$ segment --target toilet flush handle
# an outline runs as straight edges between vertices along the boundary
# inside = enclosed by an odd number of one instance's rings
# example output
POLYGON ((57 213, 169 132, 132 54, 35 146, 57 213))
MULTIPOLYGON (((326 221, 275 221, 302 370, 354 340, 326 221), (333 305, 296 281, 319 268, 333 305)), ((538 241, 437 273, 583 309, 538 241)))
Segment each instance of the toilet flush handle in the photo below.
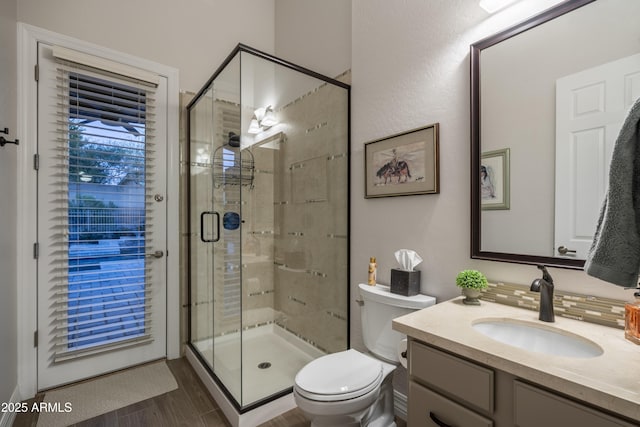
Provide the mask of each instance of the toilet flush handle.
POLYGON ((356 299, 355 301, 359 306, 363 306, 364 304, 364 300, 362 299, 356 299))

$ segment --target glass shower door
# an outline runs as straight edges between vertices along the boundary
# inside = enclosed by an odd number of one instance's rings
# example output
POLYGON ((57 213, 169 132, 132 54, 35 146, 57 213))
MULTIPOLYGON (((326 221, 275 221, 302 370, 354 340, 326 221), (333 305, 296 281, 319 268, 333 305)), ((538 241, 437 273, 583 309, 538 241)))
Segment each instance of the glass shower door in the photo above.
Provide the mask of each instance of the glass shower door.
POLYGON ((239 136, 234 136, 239 132, 240 124, 239 102, 240 94, 240 82, 239 75, 240 59, 237 55, 216 78, 213 83, 213 115, 214 133, 212 159, 212 213, 208 215, 212 236, 213 254, 211 261, 213 265, 213 372, 236 401, 241 401, 241 287, 240 208, 241 204, 239 187, 233 178, 236 174, 239 136))
POLYGON ((191 238, 191 287, 192 291, 191 304, 191 340, 201 357, 236 401, 241 401, 241 274, 240 243, 240 189, 233 180, 236 172, 239 147, 233 147, 240 138, 235 136, 240 126, 239 101, 239 58, 235 57, 216 78, 191 110, 191 201, 191 224, 197 224, 197 230, 192 230, 192 235, 197 234, 197 239, 191 238))
POLYGON ((213 91, 210 87, 198 100, 197 104, 190 110, 190 139, 189 143, 190 163, 189 191, 191 203, 189 207, 190 213, 190 282, 191 309, 190 339, 200 356, 209 368, 213 369, 213 287, 211 286, 213 277, 213 245, 207 241, 211 239, 210 229, 205 229, 205 213, 213 210, 213 202, 212 164, 211 160, 213 151, 213 91))

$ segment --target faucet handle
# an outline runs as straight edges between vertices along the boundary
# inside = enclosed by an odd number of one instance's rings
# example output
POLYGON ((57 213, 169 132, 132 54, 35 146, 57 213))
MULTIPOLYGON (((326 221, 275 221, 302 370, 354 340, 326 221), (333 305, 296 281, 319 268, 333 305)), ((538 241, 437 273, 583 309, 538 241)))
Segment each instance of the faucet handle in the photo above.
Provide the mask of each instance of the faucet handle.
POLYGON ((553 279, 547 269, 546 266, 542 265, 537 265, 537 268, 541 270, 543 274, 543 279, 549 283, 551 285, 553 285, 553 279))

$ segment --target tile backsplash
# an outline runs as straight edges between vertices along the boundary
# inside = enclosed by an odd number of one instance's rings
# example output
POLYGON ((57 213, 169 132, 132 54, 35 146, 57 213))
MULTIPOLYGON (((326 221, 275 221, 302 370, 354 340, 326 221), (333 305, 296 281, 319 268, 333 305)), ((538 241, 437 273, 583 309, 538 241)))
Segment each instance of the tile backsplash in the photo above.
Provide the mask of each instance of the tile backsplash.
MULTIPOLYGON (((600 297, 579 294, 558 290, 554 291, 554 310, 556 315, 569 318, 603 325, 611 327, 624 329, 624 301, 600 297)), ((498 282, 496 283, 489 283, 489 287, 483 292, 481 298, 484 300, 527 309, 538 311, 540 294, 529 290, 528 286, 498 282)))

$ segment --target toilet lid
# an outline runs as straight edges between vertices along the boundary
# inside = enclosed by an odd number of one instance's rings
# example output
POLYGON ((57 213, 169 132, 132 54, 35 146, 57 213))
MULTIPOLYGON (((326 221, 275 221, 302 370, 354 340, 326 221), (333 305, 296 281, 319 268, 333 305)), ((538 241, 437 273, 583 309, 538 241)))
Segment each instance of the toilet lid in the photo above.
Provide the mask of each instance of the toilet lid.
POLYGON ((353 395, 360 391, 365 394, 370 388, 376 387, 381 380, 382 374, 382 364, 377 360, 352 349, 346 351, 335 353, 321 357, 309 363, 298 372, 295 379, 296 387, 300 390, 316 395, 330 396, 341 395, 353 395))

